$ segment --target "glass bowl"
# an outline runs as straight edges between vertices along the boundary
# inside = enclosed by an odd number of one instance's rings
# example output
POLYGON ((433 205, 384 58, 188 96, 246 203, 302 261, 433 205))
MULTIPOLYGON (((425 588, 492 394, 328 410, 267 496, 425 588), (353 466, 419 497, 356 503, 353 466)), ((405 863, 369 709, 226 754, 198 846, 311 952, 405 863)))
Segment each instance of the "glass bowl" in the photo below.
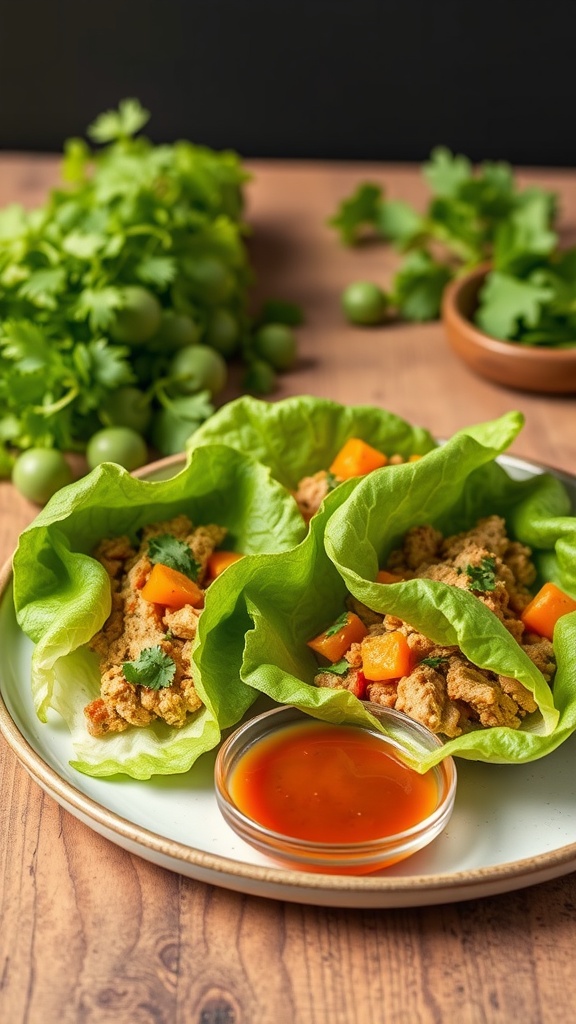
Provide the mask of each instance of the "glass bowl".
POLYGON ((388 867, 424 848, 445 828, 453 810, 457 778, 454 760, 448 756, 423 775, 408 766, 409 750, 418 744, 426 753, 443 745, 437 736, 401 712, 364 702, 371 714, 381 722, 386 734, 371 725, 335 725, 323 722, 292 706, 281 706, 252 718, 229 735, 218 752, 215 768, 215 785, 218 807, 229 826, 247 843, 285 866, 311 872, 365 874, 388 867))

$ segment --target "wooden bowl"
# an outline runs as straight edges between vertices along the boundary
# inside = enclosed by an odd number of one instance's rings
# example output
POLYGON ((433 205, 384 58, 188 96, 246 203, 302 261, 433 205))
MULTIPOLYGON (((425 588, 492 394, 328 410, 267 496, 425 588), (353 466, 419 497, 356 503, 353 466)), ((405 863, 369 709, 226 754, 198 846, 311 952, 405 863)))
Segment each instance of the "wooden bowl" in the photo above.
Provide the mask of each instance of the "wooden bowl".
POLYGON ((556 394, 576 393, 576 347, 569 349, 535 347, 514 342, 500 341, 486 334, 473 323, 473 316, 478 304, 479 291, 490 268, 484 264, 465 276, 455 279, 445 290, 442 307, 442 318, 448 341, 453 350, 474 372, 487 379, 510 388, 534 392, 556 394))

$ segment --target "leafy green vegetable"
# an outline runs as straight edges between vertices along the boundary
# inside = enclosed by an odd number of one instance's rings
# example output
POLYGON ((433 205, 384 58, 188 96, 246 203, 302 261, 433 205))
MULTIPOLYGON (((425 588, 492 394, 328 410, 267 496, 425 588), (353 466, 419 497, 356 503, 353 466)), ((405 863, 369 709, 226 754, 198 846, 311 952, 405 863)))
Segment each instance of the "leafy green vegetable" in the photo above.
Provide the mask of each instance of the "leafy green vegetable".
POLYGON ((194 557, 188 545, 183 541, 179 540, 172 535, 166 533, 151 537, 148 543, 148 555, 152 563, 161 563, 184 574, 194 581, 198 579, 200 564, 194 557))
POLYGON ((439 667, 440 665, 445 664, 449 659, 445 656, 432 656, 421 659, 419 664, 428 666, 435 669, 439 667))
POLYGON ((326 636, 333 636, 337 634, 347 623, 348 617, 347 612, 343 612, 325 631, 326 636))
POLYGON ((506 274, 494 271, 489 276, 483 289, 476 321, 487 333, 499 339, 514 338, 522 323, 531 328, 536 328, 541 318, 545 304, 552 298, 551 288, 516 279, 506 274))
POLYGON ((552 579, 568 592, 576 595, 576 518, 570 512, 570 500, 560 481, 545 474, 526 480, 513 480, 494 459, 509 445, 522 426, 523 416, 513 412, 497 420, 465 429, 420 461, 399 466, 393 476, 371 474, 362 479, 328 517, 325 508, 311 520, 309 537, 296 549, 277 556, 283 587, 272 590, 270 578, 258 573, 247 589, 247 609, 254 626, 247 634, 242 679, 279 702, 298 705, 317 717, 336 722, 358 718, 367 712, 349 692, 311 686, 318 666, 306 643, 337 615, 347 591, 370 608, 402 617, 443 646, 458 645, 473 663, 519 680, 533 693, 540 711, 525 719, 519 731, 501 727, 474 731, 446 743, 436 754, 423 756, 414 750, 414 761, 423 770, 448 753, 479 760, 515 763, 534 759, 550 752, 576 728, 573 651, 576 640, 576 615, 564 617, 556 634, 555 649, 558 667, 552 696, 545 679, 494 614, 471 593, 437 581, 422 579, 408 580, 385 588, 374 582, 378 569, 411 526, 430 521, 446 534, 467 529, 481 517, 496 512, 506 517, 511 535, 532 548, 542 577, 552 579))
MULTIPOLYGON (((62 168, 63 186, 52 190, 41 208, 31 211, 14 205, 0 211, 0 407, 10 419, 10 435, 0 437, 1 466, 7 472, 9 451, 37 447, 83 451, 91 435, 106 422, 107 410, 126 386, 135 386, 145 395, 152 413, 160 412, 182 390, 170 363, 177 348, 197 360, 199 348, 222 351, 225 325, 225 358, 237 354, 248 363, 253 323, 246 307, 253 274, 244 240, 247 228, 243 218, 243 188, 248 176, 236 153, 218 152, 184 141, 158 146, 139 134, 150 116, 135 99, 126 99, 116 109, 102 114, 87 131, 96 148, 77 138, 67 141, 62 168)), ((192 427, 174 404, 154 439, 164 455, 184 448, 184 437, 213 410, 199 403, 192 427)), ((295 323, 300 315, 295 307, 281 304, 275 312, 295 323)), ((188 393, 204 391, 203 382, 189 386, 188 393)), ((152 441, 152 427, 145 427, 147 440, 152 441)))
POLYGON ((350 668, 350 663, 344 658, 328 666, 323 666, 322 671, 340 676, 345 675, 350 668))
POLYGON ((481 561, 480 566, 467 565, 466 572, 470 582, 470 589, 481 592, 490 592, 494 590, 496 586, 496 567, 495 558, 486 555, 481 561))
POLYGON ((123 662, 123 673, 126 680, 133 685, 140 685, 150 689, 157 690, 170 686, 174 679, 176 668, 175 661, 157 645, 149 648, 144 648, 136 661, 123 662))
POLYGON ((342 242, 346 245, 354 244, 358 239, 362 228, 374 226, 377 222, 382 201, 382 191, 380 187, 371 183, 360 184, 352 196, 346 198, 341 202, 335 215, 330 219, 329 224, 338 231, 342 242))
POLYGON ((452 275, 450 268, 438 263, 426 250, 416 250, 408 254, 401 268, 396 275, 394 281, 394 290, 391 300, 405 319, 413 321, 424 321, 435 319, 439 314, 442 296, 445 287, 452 275))
POLYGON ((225 404, 189 438, 188 450, 218 441, 251 455, 270 467, 273 476, 291 490, 295 490, 301 478, 329 468, 345 441, 354 436, 360 436, 369 444, 381 451, 400 454, 406 459, 412 454, 424 454, 437 446, 428 430, 410 424, 387 410, 370 406, 345 406, 331 400, 309 396, 299 396, 272 403, 252 397, 244 396, 225 404))
MULTIPOLYGON (((491 259, 501 277, 495 289, 484 296, 481 326, 495 326, 496 337, 517 337, 519 328, 527 313, 526 329, 533 327, 541 304, 550 296, 545 289, 550 284, 528 279, 525 288, 517 284, 514 294, 507 295, 516 280, 558 261, 557 237, 552 229, 557 203, 554 193, 538 188, 518 189, 510 165, 485 161, 475 168, 465 156, 454 154, 444 147, 436 147, 421 171, 432 191, 423 214, 401 200, 388 199, 380 186, 367 182, 360 185, 353 195, 344 199, 329 223, 337 229, 344 244, 358 243, 368 231, 406 253, 390 284, 389 293, 390 310, 405 319, 419 321, 433 320, 439 316, 442 296, 446 284, 458 273, 491 259)), ((559 334, 553 332, 551 344, 557 343, 559 334)), ((532 343, 539 343, 539 337, 525 338, 532 343)), ((576 282, 576 271, 570 279, 576 282)))
POLYGON ((58 491, 30 526, 21 535, 14 559, 14 598, 19 625, 35 644, 32 659, 32 694, 39 719, 45 720, 49 707, 61 714, 70 729, 76 757, 74 766, 90 775, 106 776, 120 772, 139 778, 186 771, 198 756, 218 743, 220 730, 238 722, 255 697, 253 692, 234 679, 240 666, 246 623, 235 626, 235 616, 247 566, 253 561, 296 546, 307 531, 293 500, 262 465, 224 445, 213 445, 192 453, 185 468, 174 477, 150 481, 133 477, 115 464, 104 464, 64 490, 58 491), (200 620, 198 649, 193 653, 195 686, 205 706, 180 729, 174 729, 161 722, 96 739, 87 733, 83 708, 99 695, 98 658, 85 646, 102 626, 111 611, 110 580, 102 565, 90 554, 101 539, 127 534, 135 537, 143 526, 170 519, 185 510, 195 524, 215 523, 227 529, 231 547, 247 555, 211 584, 200 620), (208 634, 217 645, 218 656, 227 659, 225 673, 206 642, 208 634))

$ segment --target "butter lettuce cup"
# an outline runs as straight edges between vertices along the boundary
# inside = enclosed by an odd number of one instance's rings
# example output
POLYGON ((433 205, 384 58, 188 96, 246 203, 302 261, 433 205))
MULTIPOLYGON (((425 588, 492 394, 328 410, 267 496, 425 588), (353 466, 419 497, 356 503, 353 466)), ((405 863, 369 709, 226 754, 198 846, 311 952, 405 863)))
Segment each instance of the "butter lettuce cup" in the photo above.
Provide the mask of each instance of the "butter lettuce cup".
MULTIPOLYGON (((13 559, 15 608, 20 626, 33 642, 31 684, 36 711, 41 722, 55 711, 69 726, 75 753, 74 768, 96 777, 123 773, 138 779, 187 771, 199 756, 219 743, 222 729, 239 722, 256 695, 239 677, 244 642, 243 619, 236 614, 248 564, 271 553, 292 549, 305 537, 306 528, 292 499, 265 466, 226 446, 211 445, 191 453, 183 470, 166 481, 134 477, 116 464, 106 463, 57 493, 21 536, 13 559), (88 731, 85 709, 100 697, 100 658, 89 645, 109 620, 113 594, 110 574, 94 553, 100 542, 125 536, 135 546, 148 529, 167 536, 162 525, 184 515, 194 527, 218 527, 220 548, 242 556, 206 586, 195 636, 191 641, 191 673, 199 707, 177 727, 159 717, 146 724, 94 736, 88 731), (213 632, 218 641, 219 659, 205 649, 205 637, 213 632)), ((167 561, 162 554, 154 560, 167 561)))
POLYGON ((377 576, 410 529, 430 523, 444 538, 462 534, 493 516, 503 517, 507 538, 529 548, 537 574, 529 589, 534 593, 548 580, 570 595, 567 604, 574 609, 576 594, 576 519, 566 487, 548 472, 521 481, 513 479, 494 458, 505 449, 523 422, 519 415, 513 413, 474 431, 462 431, 415 467, 404 466, 384 484, 380 474, 367 477, 327 523, 324 540, 327 553, 353 598, 372 611, 404 621, 442 648, 458 647, 470 664, 509 681, 517 681, 532 698, 528 712, 513 725, 495 724, 485 728, 473 718, 461 734, 447 739, 443 747, 425 758, 421 767, 427 768, 446 755, 497 763, 522 763, 544 756, 564 741, 576 728, 576 611, 559 617, 552 636, 556 673, 546 677, 528 653, 526 634, 517 639, 495 612, 471 592, 492 589, 490 558, 481 563, 490 571, 485 579, 466 575, 474 569, 457 569, 468 578, 462 587, 428 577, 378 583, 377 576))
POLYGON ((256 573, 243 593, 252 626, 247 632, 241 675, 245 682, 280 703, 294 705, 319 718, 336 723, 365 721, 371 710, 352 690, 340 688, 335 675, 333 687, 314 685, 320 665, 308 642, 338 620, 352 597, 377 612, 393 614, 424 630, 437 644, 459 646, 470 661, 519 680, 533 696, 537 710, 525 718, 520 729, 496 728, 477 730, 448 741, 432 753, 413 749, 413 762, 424 772, 450 753, 486 761, 519 762, 542 756, 570 733, 576 724, 574 670, 574 616, 565 616, 553 637, 558 666, 554 686, 554 700, 548 682, 494 614, 472 595, 432 580, 411 580, 390 584, 375 583, 379 569, 410 527, 427 521, 450 533, 466 529, 484 515, 505 515, 512 535, 533 548, 542 579, 553 579, 575 594, 575 525, 566 491, 556 478, 546 475, 523 482, 512 480, 495 459, 508 448, 524 424, 522 414, 513 412, 494 421, 466 428, 420 461, 399 466, 392 475, 380 469, 353 485, 337 509, 327 512, 325 508, 311 520, 309 536, 295 549, 275 557, 275 572, 281 563, 282 587, 256 573))
POLYGON ((337 488, 343 479, 359 478, 374 466, 383 464, 391 471, 400 463, 418 458, 437 447, 437 442, 426 429, 411 424, 387 410, 367 405, 343 405, 328 399, 306 396, 292 397, 272 403, 246 395, 226 404, 196 430, 187 442, 188 450, 219 441, 254 457, 270 468, 272 475, 295 495, 307 520, 316 512, 326 494, 337 488))

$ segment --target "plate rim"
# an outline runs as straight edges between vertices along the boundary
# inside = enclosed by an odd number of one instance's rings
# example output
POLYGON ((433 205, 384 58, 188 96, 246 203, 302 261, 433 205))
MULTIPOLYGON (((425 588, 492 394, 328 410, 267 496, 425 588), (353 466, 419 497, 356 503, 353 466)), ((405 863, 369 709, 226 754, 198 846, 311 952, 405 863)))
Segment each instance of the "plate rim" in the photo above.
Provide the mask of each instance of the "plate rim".
MULTIPOLYGON (((21 765, 35 782, 62 807, 97 831, 99 826, 110 840, 128 849, 137 848, 137 854, 164 867, 163 860, 170 860, 170 869, 206 882, 206 874, 217 876, 211 882, 242 892, 303 903, 355 906, 390 907, 424 906, 433 903, 447 903, 512 891, 567 874, 576 869, 576 841, 536 855, 489 866, 439 874, 395 876, 377 875, 337 875, 307 872, 241 861, 194 847, 151 831, 103 805, 66 779, 48 764, 23 734, 9 712, 0 687, 0 732, 21 765)), ((502 464, 533 472, 551 472, 562 481, 574 486, 576 477, 540 462, 504 455, 497 458, 502 464)), ((143 476, 185 463, 186 453, 180 453, 152 462, 133 475, 143 476)), ((0 602, 4 601, 13 577, 13 553, 0 569, 0 602)))

